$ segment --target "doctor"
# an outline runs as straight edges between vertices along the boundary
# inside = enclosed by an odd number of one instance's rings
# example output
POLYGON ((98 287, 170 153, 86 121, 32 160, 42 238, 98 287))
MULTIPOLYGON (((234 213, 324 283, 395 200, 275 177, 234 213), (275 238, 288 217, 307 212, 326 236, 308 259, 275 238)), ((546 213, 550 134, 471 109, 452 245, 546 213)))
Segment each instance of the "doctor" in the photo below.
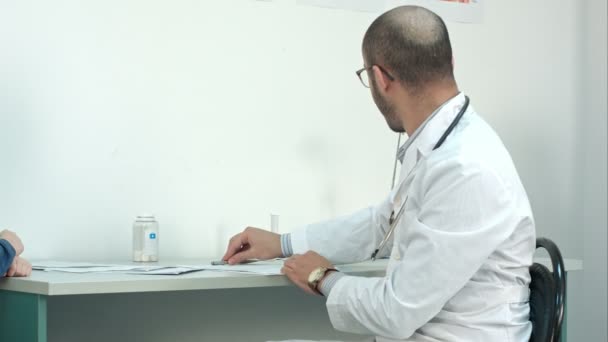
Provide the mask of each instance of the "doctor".
POLYGON ((327 296, 327 308, 333 327, 342 331, 376 337, 376 341, 528 341, 531 331, 529 320, 529 268, 535 246, 534 222, 527 196, 508 152, 495 132, 476 112, 465 95, 459 91, 453 75, 452 51, 447 29, 441 18, 429 10, 413 6, 403 6, 383 14, 372 23, 365 35, 362 45, 364 68, 357 72, 364 86, 369 87, 374 100, 393 132, 406 132, 409 137, 398 153, 402 165, 399 183, 381 204, 330 221, 309 225, 290 234, 279 235, 255 228, 248 228, 230 240, 224 259, 233 264, 252 258, 288 257, 282 272, 306 292, 327 296), (335 270, 333 265, 368 260, 377 248, 379 257, 389 257, 386 276, 375 278, 349 276, 335 270))

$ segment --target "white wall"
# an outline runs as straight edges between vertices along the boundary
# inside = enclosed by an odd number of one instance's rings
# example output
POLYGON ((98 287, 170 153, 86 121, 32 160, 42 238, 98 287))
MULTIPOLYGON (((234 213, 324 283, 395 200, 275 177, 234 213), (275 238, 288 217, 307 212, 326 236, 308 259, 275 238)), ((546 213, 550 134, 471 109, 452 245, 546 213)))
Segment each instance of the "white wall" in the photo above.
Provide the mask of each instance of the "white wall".
POLYGON ((26 241, 29 257, 129 258, 131 225, 134 216, 142 212, 155 212, 161 223, 161 246, 164 256, 217 257, 229 236, 249 225, 267 226, 270 212, 279 212, 284 231, 301 224, 346 212, 380 201, 390 184, 395 135, 389 133, 367 90, 360 85, 353 71, 361 67, 360 40, 373 15, 341 13, 280 3, 248 1, 141 1, 0 1, 0 44, 7 53, 1 54, 1 115, 0 153, 2 157, 0 213, 3 224, 18 230, 26 241))
MULTIPOLYGON (((160 221, 163 257, 217 257, 229 236, 247 225, 267 225, 270 211, 281 213, 281 231, 289 231, 301 224, 346 212, 379 201, 389 187, 395 138, 377 112, 367 90, 361 87, 353 72, 361 66, 360 41, 374 14, 294 6, 294 0, 263 2, 245 0, 203 1, 16 1, 0 0, 0 201, 0 223, 21 232, 30 258, 129 258, 132 217, 146 210, 156 213, 160 221)), ((538 235, 554 238, 567 258, 583 258, 582 196, 584 156, 581 152, 580 111, 586 100, 582 91, 585 20, 594 10, 574 1, 486 1, 484 23, 472 25, 448 23, 455 51, 457 75, 461 88, 470 95, 474 106, 496 128, 510 150, 527 189, 536 216, 538 235)), ((571 317, 570 336, 584 336, 583 317, 571 317)), ((574 292, 568 298, 574 312, 583 312, 581 294, 574 292)), ((582 277, 569 279, 582 287, 582 277)))
POLYGON ((607 312, 608 308, 607 289, 608 232, 607 212, 608 208, 607 179, 607 133, 608 119, 607 98, 608 94, 607 83, 607 40, 607 4, 605 0, 586 0, 585 5, 585 22, 584 29, 585 55, 583 72, 584 78, 583 87, 585 103, 582 115, 582 148, 584 155, 583 219, 584 239, 584 311, 582 315, 585 321, 584 326, 585 333, 580 340, 595 341, 608 341, 607 312))

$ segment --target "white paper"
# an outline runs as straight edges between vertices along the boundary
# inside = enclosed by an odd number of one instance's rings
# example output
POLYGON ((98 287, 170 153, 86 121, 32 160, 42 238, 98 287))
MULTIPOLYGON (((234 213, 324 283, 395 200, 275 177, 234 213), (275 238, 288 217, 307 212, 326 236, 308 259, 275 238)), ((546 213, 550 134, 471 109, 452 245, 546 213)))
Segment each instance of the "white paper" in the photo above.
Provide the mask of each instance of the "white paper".
POLYGON ((258 261, 245 264, 233 265, 213 265, 209 264, 201 265, 179 265, 175 266, 145 265, 102 264, 81 262, 49 261, 41 261, 33 262, 33 269, 51 272, 60 272, 81 274, 88 273, 121 273, 151 275, 174 275, 203 270, 226 272, 233 272, 263 275, 282 275, 281 270, 283 266, 283 259, 275 259, 266 261, 258 261))
POLYGON ((51 272, 55 272, 76 273, 80 274, 87 273, 118 273, 141 274, 152 274, 161 275, 159 274, 174 275, 181 274, 199 270, 200 269, 191 268, 155 265, 137 265, 104 264, 81 262, 53 261, 34 261, 32 267, 33 269, 51 272))
POLYGON ((272 260, 268 261, 261 261, 250 263, 245 264, 229 265, 181 265, 177 267, 187 267, 205 270, 213 271, 232 272, 252 274, 265 275, 282 275, 281 270, 284 264, 283 260, 272 260))
POLYGON ((136 270, 125 272, 129 274, 152 275, 177 275, 194 272, 204 270, 199 268, 187 267, 165 267, 155 270, 148 270, 146 271, 136 270))
POLYGON ((117 266, 114 264, 104 264, 84 262, 76 262, 62 261, 49 260, 45 261, 32 261, 32 269, 57 268, 83 268, 100 267, 104 267, 117 266))
POLYGON ((133 267, 123 266, 107 266, 105 267, 72 267, 74 268, 67 267, 63 267, 55 268, 51 267, 39 268, 34 268, 32 269, 40 270, 48 272, 54 272, 77 273, 99 273, 118 272, 122 272, 133 271, 134 269, 133 267))

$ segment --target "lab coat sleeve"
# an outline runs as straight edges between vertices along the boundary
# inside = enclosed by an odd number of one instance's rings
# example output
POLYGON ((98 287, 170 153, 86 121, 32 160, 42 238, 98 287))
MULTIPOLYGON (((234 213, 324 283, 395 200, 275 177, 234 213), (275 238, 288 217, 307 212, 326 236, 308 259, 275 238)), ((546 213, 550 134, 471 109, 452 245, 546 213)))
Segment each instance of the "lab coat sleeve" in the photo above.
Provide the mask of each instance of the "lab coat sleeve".
POLYGON ((410 337, 414 332, 438 314, 447 301, 463 288, 494 250, 511 235, 516 224, 512 222, 513 200, 511 192, 493 171, 481 166, 465 167, 453 162, 446 162, 425 172, 419 191, 412 204, 420 207, 406 215, 397 228, 400 232, 396 236, 387 275, 383 278, 344 277, 337 282, 328 297, 327 306, 331 322, 336 329, 353 333, 383 336, 388 338, 403 339, 410 337))
MULTIPOLYGON (((310 250, 314 251, 336 264, 353 263, 369 259, 372 253, 378 246, 389 226, 388 221, 392 208, 388 198, 377 206, 363 209, 349 215, 323 222, 309 225, 297 231, 291 233, 291 243, 294 254, 302 254, 310 250)), ((389 242, 379 257, 388 255, 392 244, 389 242)))

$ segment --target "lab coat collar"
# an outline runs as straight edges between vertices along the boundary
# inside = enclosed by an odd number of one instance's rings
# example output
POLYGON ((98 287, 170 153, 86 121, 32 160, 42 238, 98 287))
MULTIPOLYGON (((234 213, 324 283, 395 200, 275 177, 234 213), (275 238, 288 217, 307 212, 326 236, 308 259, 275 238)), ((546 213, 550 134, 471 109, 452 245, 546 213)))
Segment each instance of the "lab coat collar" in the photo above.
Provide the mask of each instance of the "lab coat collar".
POLYGON ((400 148, 397 155, 402 164, 401 175, 408 174, 421 158, 429 154, 442 135, 452 122, 464 104, 465 100, 465 94, 461 92, 447 101, 437 108, 416 130, 406 141, 400 148))
POLYGON ((439 112, 428 123, 424 129, 420 134, 417 145, 417 159, 427 156, 433 149, 438 141, 452 123, 464 105, 465 103, 465 95, 461 91, 460 93, 443 104, 439 112))

